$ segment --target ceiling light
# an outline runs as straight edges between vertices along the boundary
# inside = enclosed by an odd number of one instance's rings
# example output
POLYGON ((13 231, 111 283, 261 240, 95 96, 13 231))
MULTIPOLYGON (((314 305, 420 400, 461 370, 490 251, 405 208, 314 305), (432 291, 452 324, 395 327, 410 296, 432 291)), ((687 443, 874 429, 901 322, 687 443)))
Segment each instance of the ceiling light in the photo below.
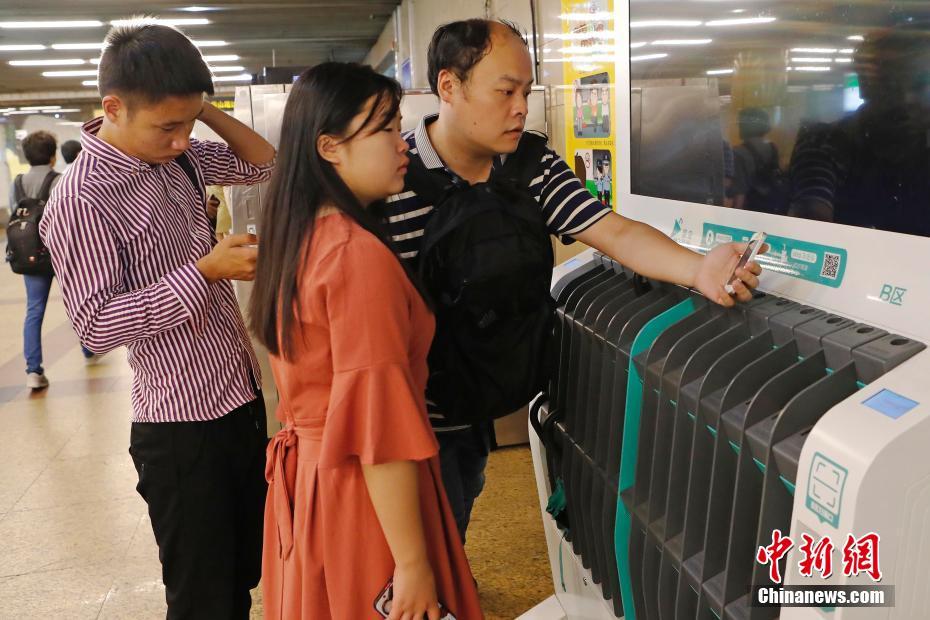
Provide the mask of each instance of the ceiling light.
POLYGON ((839 53, 844 54, 853 54, 855 50, 853 49, 855 48, 844 48, 839 50, 839 53))
POLYGON ((635 62, 642 61, 659 59, 667 57, 669 55, 666 53, 659 53, 657 54, 650 54, 635 56, 630 56, 630 62, 635 62))
POLYGON ((42 50, 46 49, 46 46, 40 45, 24 44, 26 45, 0 45, 0 52, 17 51, 31 51, 42 50))
POLYGON ((42 76, 47 77, 86 77, 97 76, 97 70, 76 70, 74 71, 47 71, 42 73, 42 76))
POLYGON ((211 66, 210 68, 213 73, 226 72, 234 72, 238 71, 240 72, 245 70, 245 67, 241 66, 211 66))
POLYGON ((92 87, 97 86, 98 86, 98 80, 86 80, 81 82, 82 86, 92 87))
POLYGON ((791 62, 800 63, 827 63, 831 62, 832 58, 822 57, 796 57, 791 59, 791 62))
POLYGON ((95 58, 93 59, 89 59, 88 63, 89 62, 95 65, 99 65, 101 61, 101 58, 95 58))
POLYGON ((219 10, 213 7, 193 6, 184 7, 177 10, 188 12, 205 12, 219 10))
POLYGON ((227 46, 230 44, 228 42, 221 40, 213 40, 199 41, 195 40, 191 42, 193 42, 196 46, 201 48, 208 47, 218 47, 227 46))
POLYGON ((144 17, 136 19, 113 20, 109 23, 113 26, 129 26, 142 23, 175 26, 181 26, 204 25, 211 24, 210 20, 203 18, 165 18, 144 17))
POLYGON ((702 21, 692 20, 644 20, 642 21, 633 21, 629 23, 630 28, 672 27, 696 27, 702 25, 702 21))
POLYGON ((70 28, 99 27, 104 25, 103 22, 95 20, 71 20, 69 21, 22 21, 0 22, 0 29, 27 29, 50 28, 70 28))
POLYGON ((823 72, 830 71, 832 67, 814 66, 803 66, 801 67, 794 67, 789 69, 797 71, 816 72, 823 72))
POLYGON ((776 21, 776 17, 758 17, 754 18, 740 18, 716 20, 706 22, 705 26, 729 26, 750 25, 770 23, 776 21))
POLYGON ((248 81, 252 81, 252 74, 244 73, 239 75, 227 76, 215 77, 212 81, 217 82, 248 81))
POLYGON ((864 41, 864 36, 860 35, 853 35, 847 37, 847 40, 856 41, 864 41))
POLYGON ((35 110, 19 110, 9 111, 4 113, 5 116, 16 115, 45 114, 43 113, 57 114, 81 111, 77 108, 72 109, 57 109, 35 110))
POLYGON ((834 62, 839 63, 852 63, 853 59, 852 58, 844 57, 838 57, 834 59, 834 62))
POLYGON ((61 105, 48 105, 44 106, 21 106, 19 109, 24 111, 29 110, 57 110, 61 109, 61 105))
POLYGON ((86 64, 83 59, 37 59, 35 60, 12 60, 8 62, 12 66, 73 66, 86 64))
POLYGON ((653 45, 703 45, 711 43, 713 39, 668 39, 666 40, 657 40, 652 42, 653 45))
POLYGON ((723 75, 730 74, 734 73, 734 69, 721 69, 709 70, 705 73, 708 75, 723 75))
POLYGON ((637 49, 645 46, 649 44, 646 42, 636 42, 630 44, 630 49, 637 49))
POLYGON ((95 43, 73 43, 53 44, 51 47, 56 50, 101 50, 106 46, 106 42, 99 42, 95 43))
POLYGON ((746 11, 746 9, 735 9, 730 12, 736 14, 745 13, 746 11))
POLYGON ((232 54, 228 54, 226 55, 209 55, 203 56, 203 59, 208 62, 213 62, 236 61, 240 59, 239 55, 232 54))
POLYGON ((796 53, 829 54, 836 53, 838 50, 835 48, 793 48, 789 51, 796 53))

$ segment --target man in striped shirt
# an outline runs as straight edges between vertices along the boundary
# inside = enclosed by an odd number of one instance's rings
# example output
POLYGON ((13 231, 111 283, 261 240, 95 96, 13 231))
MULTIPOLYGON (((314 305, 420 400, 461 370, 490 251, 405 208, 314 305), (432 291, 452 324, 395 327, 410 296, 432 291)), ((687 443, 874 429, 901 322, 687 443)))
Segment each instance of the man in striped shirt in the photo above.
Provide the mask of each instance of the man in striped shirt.
MULTIPOLYGON (((494 169, 502 165, 507 154, 515 151, 522 136, 528 110, 527 101, 533 80, 533 64, 522 34, 513 24, 483 19, 472 19, 443 25, 433 34, 428 53, 428 77, 432 91, 440 100, 440 114, 424 117, 414 131, 406 135, 411 155, 419 157, 427 169, 442 170, 451 177, 473 184, 486 181, 494 169)), ((731 306, 735 301, 723 288, 745 246, 739 243, 719 246, 705 256, 687 250, 649 226, 617 215, 590 194, 564 161, 551 149, 545 150, 529 189, 544 213, 550 232, 567 244, 577 240, 596 248, 647 277, 693 287, 720 305, 731 306)), ((463 540, 474 501, 482 490, 490 438, 490 427, 450 426, 435 407, 430 407, 430 417, 439 441, 443 481, 463 540)), ((387 223, 400 255, 415 266, 424 229, 435 209, 407 187, 404 192, 388 199, 387 223)), ((746 270, 740 270, 735 299, 745 302, 758 282, 759 265, 751 263, 746 270)))
POLYGON ((163 569, 169 618, 249 618, 250 590, 258 584, 261 568, 262 521, 266 488, 264 477, 265 413, 258 387, 261 374, 228 279, 252 279, 257 252, 252 235, 234 235, 217 244, 205 213, 205 185, 253 184, 269 177, 275 149, 244 125, 204 101, 204 94, 213 94, 212 77, 197 48, 181 32, 165 26, 141 23, 110 30, 98 70, 104 116, 84 124, 82 135, 83 154, 67 172, 49 201, 40 232, 51 253, 69 317, 82 343, 97 354, 125 345, 133 372, 130 452, 139 475, 137 490, 147 503, 163 569), (189 139, 197 118, 226 140, 227 145, 189 139))

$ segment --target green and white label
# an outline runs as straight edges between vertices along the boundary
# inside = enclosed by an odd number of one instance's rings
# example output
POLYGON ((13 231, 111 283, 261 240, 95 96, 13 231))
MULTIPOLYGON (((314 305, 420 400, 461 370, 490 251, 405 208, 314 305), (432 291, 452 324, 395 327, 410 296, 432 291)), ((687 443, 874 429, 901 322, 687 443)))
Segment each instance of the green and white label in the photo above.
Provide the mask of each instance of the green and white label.
POLYGON ((814 455, 809 472, 805 505, 812 512, 823 522, 828 523, 837 529, 840 519, 843 493, 849 470, 819 452, 814 455))
MULTIPOLYGON (((847 251, 842 248, 824 245, 768 234, 766 241, 770 247, 768 254, 757 256, 756 261, 769 270, 830 287, 837 288, 841 285, 845 272, 847 261, 847 251)), ((703 226, 702 246, 708 249, 723 243, 748 241, 753 236, 753 231, 705 222, 703 226)))

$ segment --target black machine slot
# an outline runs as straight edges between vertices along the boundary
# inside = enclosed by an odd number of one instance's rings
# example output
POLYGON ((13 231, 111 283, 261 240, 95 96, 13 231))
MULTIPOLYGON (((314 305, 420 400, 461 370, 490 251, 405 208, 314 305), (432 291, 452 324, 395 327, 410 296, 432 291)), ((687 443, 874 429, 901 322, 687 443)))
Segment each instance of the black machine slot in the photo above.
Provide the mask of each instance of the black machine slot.
POLYGON ((750 607, 750 584, 767 582, 767 567, 754 563, 755 547, 770 544, 772 529, 790 530, 798 465, 804 445, 823 415, 862 387, 924 349, 925 344, 779 297, 756 292, 750 302, 727 311, 682 288, 646 282, 606 257, 597 255, 561 279, 553 289, 557 306, 553 340, 556 367, 546 393, 533 408, 534 426, 544 439, 551 486, 562 483, 567 509, 557 518, 565 536, 618 618, 624 613, 615 547, 626 543, 635 614, 643 620, 708 619, 771 620, 780 610, 750 607), (633 486, 618 493, 632 345, 646 324, 693 295, 695 310, 660 333, 648 349, 632 359, 642 380, 642 395, 633 486), (632 519, 629 541, 615 541, 617 506, 622 501, 632 519))

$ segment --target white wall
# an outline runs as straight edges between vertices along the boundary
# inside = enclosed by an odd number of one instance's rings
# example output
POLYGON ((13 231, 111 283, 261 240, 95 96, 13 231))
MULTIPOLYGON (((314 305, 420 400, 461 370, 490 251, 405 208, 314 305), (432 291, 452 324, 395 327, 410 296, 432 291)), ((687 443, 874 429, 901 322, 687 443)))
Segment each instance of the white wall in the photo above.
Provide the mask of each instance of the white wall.
POLYGON ((376 68, 382 61, 395 47, 395 14, 388 19, 384 29, 375 44, 368 53, 363 62, 376 68))

